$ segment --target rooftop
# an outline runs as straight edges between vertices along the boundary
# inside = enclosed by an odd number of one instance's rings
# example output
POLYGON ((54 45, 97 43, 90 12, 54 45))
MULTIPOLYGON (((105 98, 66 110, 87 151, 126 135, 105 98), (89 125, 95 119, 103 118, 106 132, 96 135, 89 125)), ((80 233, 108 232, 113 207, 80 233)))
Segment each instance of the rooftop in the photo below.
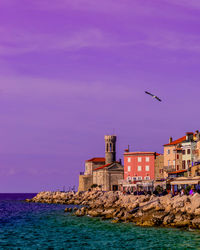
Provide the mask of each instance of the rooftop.
POLYGON ((105 158, 103 157, 94 157, 96 158, 92 158, 88 160, 85 161, 87 162, 105 162, 105 158))
POLYGON ((176 140, 171 142, 171 143, 166 144, 163 146, 167 146, 176 145, 186 140, 186 136, 184 136, 176 140))
POLYGON ((111 165, 112 164, 114 163, 110 163, 105 165, 104 165, 93 170, 94 171, 102 169, 107 167, 111 165))
POLYGON ((125 152, 124 155, 154 155, 156 153, 156 157, 157 156, 161 154, 154 152, 125 152))

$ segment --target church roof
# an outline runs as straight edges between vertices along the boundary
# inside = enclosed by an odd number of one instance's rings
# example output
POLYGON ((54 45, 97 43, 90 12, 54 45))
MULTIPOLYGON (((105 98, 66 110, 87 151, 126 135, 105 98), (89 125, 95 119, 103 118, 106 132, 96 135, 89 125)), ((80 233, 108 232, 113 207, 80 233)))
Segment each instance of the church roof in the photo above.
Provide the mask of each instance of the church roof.
POLYGON ((116 161, 117 162, 113 162, 99 167, 93 170, 94 171, 106 168, 112 165, 116 164, 120 164, 121 166, 120 162, 116 161))
POLYGON ((105 158, 103 157, 94 157, 96 158, 92 158, 88 160, 85 161, 87 162, 105 162, 105 158))
POLYGON ((104 165, 93 170, 94 171, 105 168, 113 164, 114 163, 110 163, 105 165, 104 165))

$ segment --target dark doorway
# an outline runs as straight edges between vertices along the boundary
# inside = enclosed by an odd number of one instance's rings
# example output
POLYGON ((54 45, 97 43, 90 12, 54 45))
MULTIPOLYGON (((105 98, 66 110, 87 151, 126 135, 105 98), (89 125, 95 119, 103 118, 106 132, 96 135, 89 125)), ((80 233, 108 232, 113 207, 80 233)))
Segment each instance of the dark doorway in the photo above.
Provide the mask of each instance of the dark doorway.
POLYGON ((112 191, 118 191, 118 185, 113 185, 112 189, 114 190, 112 191))

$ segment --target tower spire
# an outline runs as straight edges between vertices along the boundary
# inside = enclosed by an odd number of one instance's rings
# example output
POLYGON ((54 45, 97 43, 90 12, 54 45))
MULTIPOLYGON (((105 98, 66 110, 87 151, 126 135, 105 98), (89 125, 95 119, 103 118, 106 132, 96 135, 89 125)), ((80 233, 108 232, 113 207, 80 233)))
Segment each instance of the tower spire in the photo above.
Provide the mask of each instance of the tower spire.
POLYGON ((116 161, 116 136, 114 135, 105 135, 105 163, 108 164, 116 161))

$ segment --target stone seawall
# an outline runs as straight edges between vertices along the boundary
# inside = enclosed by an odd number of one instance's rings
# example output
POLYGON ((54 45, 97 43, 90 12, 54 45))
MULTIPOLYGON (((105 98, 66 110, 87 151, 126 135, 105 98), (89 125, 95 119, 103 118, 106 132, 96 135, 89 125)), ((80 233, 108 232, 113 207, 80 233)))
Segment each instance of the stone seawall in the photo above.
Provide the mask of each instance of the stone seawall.
POLYGON ((25 201, 30 202, 52 203, 63 204, 73 204, 83 206, 79 209, 73 209, 66 208, 66 212, 73 212, 74 215, 79 216, 83 216, 88 215, 92 217, 100 217, 103 219, 112 219, 112 222, 131 222, 141 226, 155 226, 178 227, 200 229, 200 194, 197 193, 192 196, 178 196, 172 197, 170 194, 162 197, 157 197, 154 195, 139 196, 131 195, 124 195, 120 192, 113 192, 92 191, 88 192, 79 192, 75 193, 71 192, 67 193, 57 192, 43 192, 39 193, 32 199, 25 201))

